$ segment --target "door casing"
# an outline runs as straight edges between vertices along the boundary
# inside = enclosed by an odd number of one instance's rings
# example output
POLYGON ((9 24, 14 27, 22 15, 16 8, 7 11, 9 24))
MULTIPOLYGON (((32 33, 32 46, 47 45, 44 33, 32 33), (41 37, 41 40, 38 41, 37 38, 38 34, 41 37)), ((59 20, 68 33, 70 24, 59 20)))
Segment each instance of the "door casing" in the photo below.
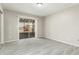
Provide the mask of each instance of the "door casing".
MULTIPOLYGON (((18 40, 20 40, 19 37, 20 36, 19 33, 19 22, 20 18, 32 19, 35 20, 35 35, 34 39, 36 39, 38 37, 37 32, 38 34, 37 29, 37 19, 33 18, 35 19, 23 16, 18 16, 18 40)), ((33 39, 31 38, 25 38, 28 39, 33 39)))

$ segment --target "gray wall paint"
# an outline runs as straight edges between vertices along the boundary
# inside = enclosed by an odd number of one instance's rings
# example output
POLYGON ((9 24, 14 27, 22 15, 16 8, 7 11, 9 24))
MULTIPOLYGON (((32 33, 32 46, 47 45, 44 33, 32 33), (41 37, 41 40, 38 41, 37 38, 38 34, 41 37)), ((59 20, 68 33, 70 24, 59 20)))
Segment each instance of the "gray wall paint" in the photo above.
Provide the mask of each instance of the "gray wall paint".
POLYGON ((63 42, 67 43, 72 45, 79 46, 79 6, 75 6, 77 7, 73 7, 60 12, 47 17, 46 18, 44 24, 45 22, 44 27, 45 25, 44 31, 45 29, 44 33, 44 37, 52 39, 63 42))
POLYGON ((27 15, 20 13, 8 10, 4 10, 4 40, 5 42, 14 41, 18 40, 18 17, 16 16, 20 16, 18 15, 23 16, 32 17, 37 19, 38 33, 38 37, 41 37, 42 35, 42 18, 36 17, 29 15, 27 15))

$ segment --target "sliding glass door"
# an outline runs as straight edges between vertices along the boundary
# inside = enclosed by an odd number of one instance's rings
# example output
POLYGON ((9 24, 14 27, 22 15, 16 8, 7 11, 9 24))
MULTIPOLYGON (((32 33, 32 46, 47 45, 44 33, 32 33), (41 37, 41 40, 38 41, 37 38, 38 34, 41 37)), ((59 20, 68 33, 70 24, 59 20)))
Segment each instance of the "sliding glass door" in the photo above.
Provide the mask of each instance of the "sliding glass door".
POLYGON ((19 23, 19 38, 21 39, 30 38, 34 38, 35 36, 35 20, 31 19, 26 19, 20 18, 19 23))

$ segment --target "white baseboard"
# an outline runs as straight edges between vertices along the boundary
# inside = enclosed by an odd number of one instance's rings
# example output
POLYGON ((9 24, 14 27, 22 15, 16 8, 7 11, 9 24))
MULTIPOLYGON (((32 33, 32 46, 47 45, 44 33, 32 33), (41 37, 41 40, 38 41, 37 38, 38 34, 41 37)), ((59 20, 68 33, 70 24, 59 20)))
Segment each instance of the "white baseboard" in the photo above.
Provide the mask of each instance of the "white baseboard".
POLYGON ((0 42, 0 44, 4 44, 4 42, 0 42))
POLYGON ((10 41, 4 41, 4 43, 14 42, 15 41, 19 41, 17 40, 12 40, 10 41))
POLYGON ((2 44, 1 41, 0 44, 2 44))
MULTIPOLYGON (((21 39, 17 39, 19 40, 16 40, 4 41, 4 43, 14 42, 15 41, 19 41, 21 39)), ((30 39, 38 39, 36 38, 27 38, 30 39)))
POLYGON ((52 39, 47 37, 44 37, 44 38, 56 41, 67 44, 72 46, 79 47, 79 45, 78 45, 74 43, 69 42, 61 40, 52 39))

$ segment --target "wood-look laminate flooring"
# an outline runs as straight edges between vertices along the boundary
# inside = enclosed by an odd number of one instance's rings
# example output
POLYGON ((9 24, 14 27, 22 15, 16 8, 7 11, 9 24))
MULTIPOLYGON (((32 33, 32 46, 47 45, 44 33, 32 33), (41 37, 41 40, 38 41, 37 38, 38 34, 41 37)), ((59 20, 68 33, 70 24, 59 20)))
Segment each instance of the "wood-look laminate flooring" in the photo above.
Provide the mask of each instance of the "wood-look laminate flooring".
POLYGON ((21 40, 14 42, 7 43, 0 45, 0 55, 79 55, 79 48, 77 47, 76 47, 66 44, 52 40, 41 38, 37 38, 39 39, 28 39, 24 40, 26 39, 22 40, 21 40))

